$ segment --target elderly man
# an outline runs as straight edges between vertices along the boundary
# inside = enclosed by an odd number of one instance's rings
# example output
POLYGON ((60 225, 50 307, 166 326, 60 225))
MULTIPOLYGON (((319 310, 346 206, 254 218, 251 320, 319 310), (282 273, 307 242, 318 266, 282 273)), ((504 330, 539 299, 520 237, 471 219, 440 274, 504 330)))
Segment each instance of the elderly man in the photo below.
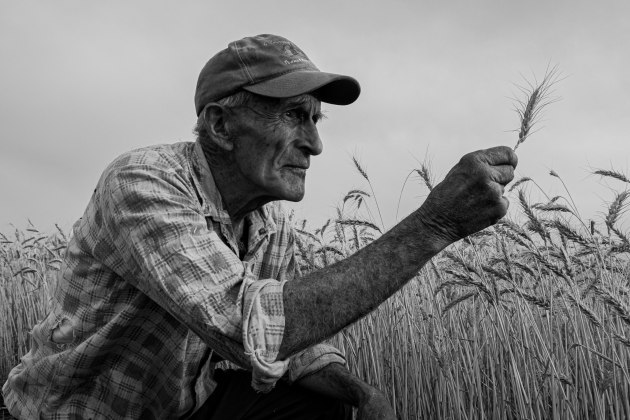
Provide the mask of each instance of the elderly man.
POLYGON ((500 147, 465 155, 432 192, 421 207, 380 238, 346 260, 307 275, 298 274, 294 251, 295 233, 276 202, 280 200, 301 201, 310 157, 323 152, 316 125, 320 117, 320 101, 345 106, 358 98, 360 86, 352 77, 320 72, 296 45, 279 36, 262 35, 235 41, 212 58, 201 71, 195 93, 198 142, 148 147, 121 155, 104 172, 82 218, 75 224, 47 317, 33 328, 31 350, 11 373, 2 391, 11 413, 20 418, 71 418, 320 419, 349 418, 351 405, 357 407, 359 418, 394 418, 392 409, 382 393, 348 372, 341 352, 321 342, 371 311, 400 288, 434 255, 451 243, 494 223, 506 213, 508 202, 502 196, 504 186, 512 180, 517 158, 509 148, 500 147), (247 370, 223 371, 214 369, 218 360, 229 360, 247 370))

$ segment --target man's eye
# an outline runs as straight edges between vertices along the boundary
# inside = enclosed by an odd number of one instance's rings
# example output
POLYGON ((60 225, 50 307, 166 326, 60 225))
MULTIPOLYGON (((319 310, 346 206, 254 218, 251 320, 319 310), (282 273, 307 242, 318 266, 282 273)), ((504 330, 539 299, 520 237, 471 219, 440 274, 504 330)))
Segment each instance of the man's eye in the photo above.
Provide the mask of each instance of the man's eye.
POLYGON ((301 120, 302 118, 300 111, 296 110, 290 110, 285 112, 285 116, 291 119, 301 120))

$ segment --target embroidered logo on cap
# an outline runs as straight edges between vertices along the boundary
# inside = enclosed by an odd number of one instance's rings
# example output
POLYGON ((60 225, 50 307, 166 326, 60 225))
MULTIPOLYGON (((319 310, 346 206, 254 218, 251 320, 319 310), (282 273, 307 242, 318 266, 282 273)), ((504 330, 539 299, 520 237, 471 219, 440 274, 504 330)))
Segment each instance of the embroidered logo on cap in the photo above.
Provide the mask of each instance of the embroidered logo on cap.
POLYGON ((279 40, 277 41, 265 41, 263 46, 271 46, 275 48, 285 60, 282 61, 283 64, 287 65, 299 63, 310 63, 310 61, 302 50, 290 41, 285 41, 279 40))

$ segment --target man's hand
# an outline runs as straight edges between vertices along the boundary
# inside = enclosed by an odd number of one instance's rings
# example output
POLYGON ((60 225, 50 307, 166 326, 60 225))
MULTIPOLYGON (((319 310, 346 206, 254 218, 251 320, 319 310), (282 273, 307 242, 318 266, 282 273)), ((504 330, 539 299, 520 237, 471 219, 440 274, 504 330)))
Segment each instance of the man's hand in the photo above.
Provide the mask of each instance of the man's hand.
POLYGON ((366 383, 348 371, 345 367, 340 364, 335 363, 329 365, 318 371, 297 381, 296 385, 303 387, 317 393, 340 400, 346 403, 358 408, 357 416, 357 420, 395 420, 394 411, 389 402, 383 393, 377 389, 366 383))
POLYGON ((494 224, 507 213, 509 202, 503 195, 505 186, 513 179, 518 158, 510 147, 501 146, 466 154, 449 172, 443 181, 434 188, 418 211, 419 219, 448 244, 456 241, 494 224))
POLYGON ((374 388, 374 392, 358 404, 357 420, 397 420, 393 409, 390 403, 384 394, 380 391, 374 388))

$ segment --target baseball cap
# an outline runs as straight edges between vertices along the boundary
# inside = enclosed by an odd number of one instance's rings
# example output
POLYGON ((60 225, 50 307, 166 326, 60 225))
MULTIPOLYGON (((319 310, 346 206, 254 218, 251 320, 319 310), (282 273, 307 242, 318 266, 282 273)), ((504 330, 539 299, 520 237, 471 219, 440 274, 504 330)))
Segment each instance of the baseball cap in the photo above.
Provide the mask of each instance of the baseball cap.
POLYGON ((262 34, 232 42, 209 60, 200 72, 195 93, 195 108, 198 116, 207 104, 231 95, 242 89, 259 95, 276 98, 285 98, 310 93, 323 102, 339 105, 347 105, 355 101, 360 93, 360 86, 357 80, 349 76, 323 72, 318 69, 300 48, 287 39, 276 35, 262 34))

